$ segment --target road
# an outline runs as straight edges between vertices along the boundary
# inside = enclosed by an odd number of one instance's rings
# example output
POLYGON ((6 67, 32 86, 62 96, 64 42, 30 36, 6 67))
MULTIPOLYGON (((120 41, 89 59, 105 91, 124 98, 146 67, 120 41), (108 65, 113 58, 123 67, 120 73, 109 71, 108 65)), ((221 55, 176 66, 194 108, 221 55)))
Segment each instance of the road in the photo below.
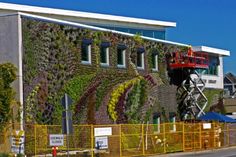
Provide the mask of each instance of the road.
MULTIPOLYGON (((236 147, 231 147, 229 148, 217 149, 204 151, 194 152, 175 153, 171 154, 161 155, 156 156, 157 157, 236 157, 236 147)), ((156 157, 154 156, 152 156, 152 157, 156 157)))

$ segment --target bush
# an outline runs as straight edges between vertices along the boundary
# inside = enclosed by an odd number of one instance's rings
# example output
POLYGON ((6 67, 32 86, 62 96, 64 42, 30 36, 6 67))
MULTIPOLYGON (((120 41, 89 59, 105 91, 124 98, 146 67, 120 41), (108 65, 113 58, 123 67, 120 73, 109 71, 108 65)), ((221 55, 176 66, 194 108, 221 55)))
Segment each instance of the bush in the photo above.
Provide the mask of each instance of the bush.
POLYGON ((6 153, 0 153, 0 157, 9 157, 10 155, 6 153))

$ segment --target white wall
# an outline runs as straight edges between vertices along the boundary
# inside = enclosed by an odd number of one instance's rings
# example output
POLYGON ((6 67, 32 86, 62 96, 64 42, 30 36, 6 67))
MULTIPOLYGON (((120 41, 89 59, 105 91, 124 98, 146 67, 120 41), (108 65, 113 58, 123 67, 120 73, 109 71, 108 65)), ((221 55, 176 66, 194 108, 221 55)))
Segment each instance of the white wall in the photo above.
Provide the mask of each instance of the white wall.
MULTIPOLYGON (((206 82, 206 88, 221 89, 223 89, 223 58, 221 57, 219 57, 220 65, 219 63, 218 70, 218 74, 217 76, 213 75, 202 75, 202 79, 206 82)), ((196 78, 195 74, 194 76, 193 74, 193 78, 196 78)))

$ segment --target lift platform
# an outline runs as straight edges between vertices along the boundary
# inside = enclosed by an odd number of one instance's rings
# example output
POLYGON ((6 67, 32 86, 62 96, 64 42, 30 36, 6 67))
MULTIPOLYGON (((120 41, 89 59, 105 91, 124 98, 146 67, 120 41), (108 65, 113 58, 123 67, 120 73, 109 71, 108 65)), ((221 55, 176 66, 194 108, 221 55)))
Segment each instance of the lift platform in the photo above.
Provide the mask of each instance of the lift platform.
MULTIPOLYGON (((197 118, 204 114, 204 110, 207 105, 208 101, 206 97, 203 92, 205 88, 205 82, 201 79, 201 75, 197 73, 196 69, 207 69, 208 67, 208 55, 205 53, 197 52, 193 52, 191 48, 187 52, 183 53, 177 52, 173 52, 169 62, 169 66, 173 71, 185 73, 186 76, 178 87, 176 96, 177 96, 178 109, 182 120, 188 119, 188 117, 192 117, 197 118)), ((181 76, 181 73, 177 75, 177 76, 181 76)))
POLYGON ((188 52, 173 52, 171 57, 170 60, 170 67, 171 69, 188 68, 194 68, 194 69, 198 68, 207 69, 208 67, 208 55, 207 53, 199 52, 193 52, 191 48, 189 48, 188 52))

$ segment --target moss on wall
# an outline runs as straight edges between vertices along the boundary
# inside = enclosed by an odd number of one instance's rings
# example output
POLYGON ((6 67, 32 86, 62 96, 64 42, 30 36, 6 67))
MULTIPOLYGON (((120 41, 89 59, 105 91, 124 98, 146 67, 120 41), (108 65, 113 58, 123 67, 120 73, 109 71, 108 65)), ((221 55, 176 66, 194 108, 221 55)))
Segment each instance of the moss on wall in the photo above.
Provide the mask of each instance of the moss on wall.
MULTIPOLYGON (((64 25, 36 20, 23 18, 23 42, 24 50, 23 54, 24 92, 24 101, 26 105, 26 109, 30 107, 26 100, 29 96, 36 107, 39 108, 40 116, 31 109, 27 114, 29 115, 27 121, 31 122, 47 124, 61 124, 62 107, 60 101, 64 93, 67 92, 73 100, 72 110, 74 123, 94 123, 94 116, 98 113, 105 115, 109 118, 107 110, 99 110, 101 106, 108 106, 111 97, 110 92, 123 83, 139 76, 143 76, 145 80, 137 84, 133 84, 126 90, 122 91, 120 95, 116 98, 119 100, 115 103, 114 110, 119 111, 120 120, 113 123, 140 122, 150 118, 152 109, 155 106, 154 101, 149 102, 150 96, 149 91, 152 89, 158 90, 159 82, 169 85, 169 80, 167 75, 166 54, 176 49, 182 50, 184 48, 142 39, 138 35, 133 37, 107 32, 96 31, 64 25), (91 65, 86 65, 81 63, 81 44, 84 39, 91 40, 91 65), (103 42, 109 42, 111 46, 109 48, 109 67, 104 67, 100 66, 100 44, 103 42), (126 68, 117 68, 117 44, 124 44, 127 48, 125 53, 126 57, 126 68), (145 70, 138 70, 135 65, 137 61, 137 49, 142 48, 145 50, 145 70), (151 77, 148 75, 153 72, 150 62, 152 53, 158 53, 158 58, 159 72, 151 77), (40 86, 36 93, 34 91, 37 86, 40 86), (37 96, 31 96, 33 92, 37 96)), ((155 95, 152 99, 158 99, 155 95)), ((164 110, 168 112, 168 108, 164 110)))

